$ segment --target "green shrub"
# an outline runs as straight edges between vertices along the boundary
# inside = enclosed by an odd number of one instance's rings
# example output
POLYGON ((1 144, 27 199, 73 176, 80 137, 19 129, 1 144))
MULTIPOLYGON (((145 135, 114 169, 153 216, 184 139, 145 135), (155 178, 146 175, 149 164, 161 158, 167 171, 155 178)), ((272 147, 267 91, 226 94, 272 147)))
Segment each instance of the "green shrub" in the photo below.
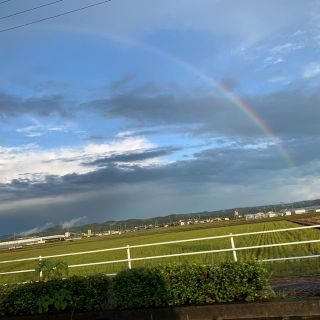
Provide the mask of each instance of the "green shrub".
POLYGON ((174 265, 140 269, 134 269, 121 272, 113 278, 103 275, 98 275, 86 277, 72 277, 65 279, 61 279, 10 286, 0 286, 0 315, 29 315, 45 313, 70 312, 102 311, 112 308, 124 309, 133 308, 143 308, 165 306, 177 306, 195 304, 219 303, 261 300, 269 295, 271 291, 267 282, 267 270, 257 263, 225 263, 214 265, 174 265))
POLYGON ((219 302, 253 301, 261 298, 270 290, 267 281, 267 270, 257 263, 224 263, 217 265, 187 265, 182 267, 178 265, 166 266, 158 268, 166 285, 168 299, 167 301, 168 305, 177 305, 200 304, 219 302))
POLYGON ((123 271, 117 274, 113 280, 113 296, 115 300, 115 306, 120 309, 135 308, 139 308, 156 307, 165 305, 166 301, 166 290, 164 282, 161 275, 156 268, 151 268, 149 269, 146 268, 142 269, 135 269, 123 271))
POLYGON ((204 304, 217 302, 221 303, 243 301, 249 302, 268 297, 270 291, 267 280, 267 270, 257 263, 226 263, 217 265, 174 265, 164 266, 147 269, 136 269, 124 271, 120 273, 114 278, 113 285, 113 293, 117 308, 133 308, 154 307, 167 305, 172 306, 196 304, 204 304))
POLYGON ((108 296, 110 284, 110 278, 104 275, 96 275, 87 277, 72 277, 63 280, 59 279, 46 282, 34 282, 16 286, 5 295, 0 302, 0 310, 2 314, 15 315, 39 314, 44 313, 53 313, 65 311, 71 312, 80 311, 98 311, 107 309, 109 305, 108 296))

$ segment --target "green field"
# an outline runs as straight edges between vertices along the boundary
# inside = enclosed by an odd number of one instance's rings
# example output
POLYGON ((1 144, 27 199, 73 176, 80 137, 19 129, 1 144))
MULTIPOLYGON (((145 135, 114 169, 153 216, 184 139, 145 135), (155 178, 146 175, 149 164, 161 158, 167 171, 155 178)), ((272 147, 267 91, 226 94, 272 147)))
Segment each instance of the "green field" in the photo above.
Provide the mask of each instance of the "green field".
MULTIPOLYGON (((245 223, 241 224, 234 222, 211 223, 191 226, 154 229, 140 232, 78 240, 71 242, 64 242, 41 245, 20 249, 0 251, 0 262, 2 261, 42 256, 68 253, 134 245, 194 238, 251 232, 276 229, 300 227, 295 223, 283 220, 254 223, 245 223)), ((216 249, 231 248, 230 238, 226 238, 149 247, 131 248, 131 258, 151 256, 216 249)), ((293 241, 319 239, 320 231, 316 229, 309 229, 305 230, 290 231, 260 235, 234 237, 236 247, 250 246, 293 241)), ((320 244, 305 244, 292 246, 245 250, 237 252, 238 260, 262 259, 303 255, 320 254, 320 244)), ((210 264, 225 261, 233 261, 232 251, 223 253, 214 253, 181 257, 175 257, 132 262, 133 267, 149 266, 154 264, 181 263, 200 263, 210 264)), ((266 263, 267 267, 276 275, 299 274, 315 274, 320 273, 320 263, 318 257, 313 259, 266 263)), ((69 265, 121 259, 127 259, 126 250, 121 250, 58 258, 69 265)), ((85 275, 97 272, 114 273, 127 268, 128 263, 117 263, 108 265, 82 267, 70 269, 70 274, 78 274, 85 275)), ((0 272, 28 269, 34 269, 37 261, 27 261, 4 264, 0 264, 0 272)), ((17 282, 31 280, 35 277, 33 273, 10 275, 0 275, 0 282, 17 282)))

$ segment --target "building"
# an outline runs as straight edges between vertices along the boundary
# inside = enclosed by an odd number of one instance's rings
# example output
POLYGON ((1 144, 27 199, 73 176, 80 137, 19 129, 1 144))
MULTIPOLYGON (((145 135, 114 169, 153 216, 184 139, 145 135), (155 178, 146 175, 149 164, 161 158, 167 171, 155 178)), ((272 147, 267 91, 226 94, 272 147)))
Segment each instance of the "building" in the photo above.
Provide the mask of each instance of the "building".
POLYGON ((272 211, 271 211, 267 213, 267 216, 270 218, 277 217, 278 215, 278 214, 272 211))
POLYGON ((247 220, 253 220, 267 218, 268 216, 269 215, 263 212, 257 212, 259 213, 252 214, 248 214, 244 215, 246 221, 247 220))
POLYGON ((306 213, 306 209, 296 209, 294 210, 295 214, 302 214, 306 213))
POLYGON ((11 249, 20 248, 32 245, 41 244, 52 242, 64 241, 65 239, 65 235, 52 235, 54 236, 36 237, 26 238, 22 238, 10 241, 0 242, 0 248, 7 248, 11 249))

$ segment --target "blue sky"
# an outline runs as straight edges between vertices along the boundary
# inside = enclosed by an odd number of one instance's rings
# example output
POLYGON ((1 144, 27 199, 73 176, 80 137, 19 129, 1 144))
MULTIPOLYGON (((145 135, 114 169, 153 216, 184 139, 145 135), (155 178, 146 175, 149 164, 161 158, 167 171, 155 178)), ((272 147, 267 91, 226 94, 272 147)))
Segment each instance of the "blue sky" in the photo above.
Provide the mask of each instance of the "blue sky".
POLYGON ((0 233, 41 230, 47 226, 141 217, 301 200, 319 198, 319 158, 320 2, 315 0, 252 1, 210 0, 184 1, 117 0, 65 16, 6 32, 2 30, 99 2, 92 0, 66 0, 9 18, 5 16, 48 3, 41 0, 12 0, 0 6, 0 233), (258 121, 253 119, 252 114, 256 114, 258 121))

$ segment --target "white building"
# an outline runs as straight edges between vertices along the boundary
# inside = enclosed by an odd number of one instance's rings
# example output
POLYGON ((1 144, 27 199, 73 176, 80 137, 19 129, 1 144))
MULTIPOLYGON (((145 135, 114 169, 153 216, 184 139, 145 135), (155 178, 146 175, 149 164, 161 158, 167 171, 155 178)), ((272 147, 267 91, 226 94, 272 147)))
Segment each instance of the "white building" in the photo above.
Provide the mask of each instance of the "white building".
POLYGON ((268 216, 266 213, 262 212, 257 212, 259 213, 252 214, 248 214, 244 215, 246 221, 247 220, 253 220, 267 218, 268 216))
POLYGON ((44 243, 61 241, 65 240, 65 235, 52 235, 54 236, 37 237, 27 238, 23 238, 15 240, 10 241, 0 242, 0 248, 11 248, 9 249, 19 248, 32 245, 39 244, 44 244, 44 243))
POLYGON ((267 213, 268 217, 271 218, 276 217, 279 215, 276 213, 271 211, 267 213))
POLYGON ((295 212, 295 214, 302 214, 306 213, 306 209, 296 209, 295 212))

